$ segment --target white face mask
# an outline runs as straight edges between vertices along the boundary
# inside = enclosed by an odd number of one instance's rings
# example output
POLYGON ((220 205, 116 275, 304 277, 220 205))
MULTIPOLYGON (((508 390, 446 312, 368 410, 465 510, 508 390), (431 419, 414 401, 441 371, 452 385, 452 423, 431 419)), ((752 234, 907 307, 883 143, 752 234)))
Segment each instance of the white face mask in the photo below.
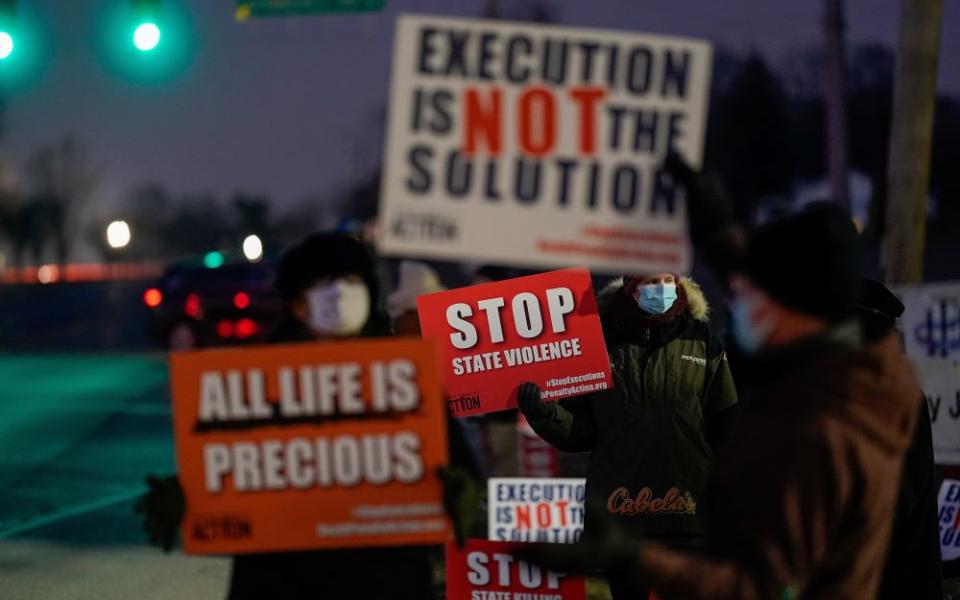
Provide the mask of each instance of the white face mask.
POLYGON ((328 336, 346 336, 358 334, 366 323, 370 314, 370 294, 365 284, 361 282, 351 282, 341 279, 328 283, 318 284, 308 289, 305 294, 308 305, 309 325, 317 334, 328 336))
POLYGON ((732 301, 730 306, 731 314, 731 331, 736 342, 746 354, 755 354, 763 348, 770 334, 775 327, 775 321, 770 317, 758 322, 754 315, 756 308, 753 302, 741 296, 736 296, 732 301))

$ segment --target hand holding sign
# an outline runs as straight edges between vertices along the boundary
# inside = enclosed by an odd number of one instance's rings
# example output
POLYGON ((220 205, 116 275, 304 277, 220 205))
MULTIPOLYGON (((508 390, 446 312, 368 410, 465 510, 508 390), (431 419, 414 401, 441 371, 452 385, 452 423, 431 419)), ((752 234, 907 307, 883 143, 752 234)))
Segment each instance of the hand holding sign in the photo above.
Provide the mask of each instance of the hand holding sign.
POLYGON ((450 411, 455 417, 508 409, 516 406, 516 388, 521 383, 530 381, 542 388, 542 398, 552 400, 607 389, 613 382, 589 273, 585 268, 559 271, 421 296, 418 300, 418 311, 424 337, 438 342, 442 351, 441 369, 447 392, 450 411))

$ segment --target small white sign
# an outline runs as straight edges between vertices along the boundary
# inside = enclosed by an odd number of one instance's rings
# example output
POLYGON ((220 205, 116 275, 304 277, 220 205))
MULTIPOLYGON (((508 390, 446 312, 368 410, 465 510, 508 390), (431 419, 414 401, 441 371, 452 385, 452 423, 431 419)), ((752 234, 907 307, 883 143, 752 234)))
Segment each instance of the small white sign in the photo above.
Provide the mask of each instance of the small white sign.
POLYGON ((939 494, 938 501, 942 560, 947 561, 960 557, 960 481, 946 478, 942 483, 939 494))
POLYGON ((585 480, 577 478, 490 478, 488 482, 489 539, 494 541, 519 542, 576 543, 582 535, 584 519, 585 480))

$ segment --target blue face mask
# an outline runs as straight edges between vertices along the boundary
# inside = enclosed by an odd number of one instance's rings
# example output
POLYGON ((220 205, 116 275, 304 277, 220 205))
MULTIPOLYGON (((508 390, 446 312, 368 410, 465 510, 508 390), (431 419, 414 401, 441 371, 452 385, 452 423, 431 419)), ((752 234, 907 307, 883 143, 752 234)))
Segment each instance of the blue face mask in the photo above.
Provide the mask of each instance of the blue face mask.
POLYGON ((668 311, 673 305, 677 298, 676 284, 649 284, 638 287, 635 293, 635 297, 640 308, 646 312, 652 314, 662 314, 668 311))
POLYGON ((767 321, 758 327, 754 325, 751 319, 752 308, 746 300, 738 297, 733 299, 730 306, 731 326, 731 332, 736 343, 746 354, 751 355, 755 354, 761 350, 773 327, 773 322, 767 321))

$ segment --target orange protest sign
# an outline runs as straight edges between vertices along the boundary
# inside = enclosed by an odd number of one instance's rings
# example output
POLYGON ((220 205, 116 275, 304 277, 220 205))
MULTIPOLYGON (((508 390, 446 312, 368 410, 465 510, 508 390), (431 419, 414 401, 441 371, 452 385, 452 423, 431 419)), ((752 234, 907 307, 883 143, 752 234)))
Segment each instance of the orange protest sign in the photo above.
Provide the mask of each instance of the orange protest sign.
POLYGON ((186 499, 186 512, 181 531, 186 553, 207 554, 443 543, 448 534, 437 467, 448 462, 445 413, 436 365, 436 353, 430 341, 408 339, 269 346, 171 354, 170 361, 178 471, 186 499))

